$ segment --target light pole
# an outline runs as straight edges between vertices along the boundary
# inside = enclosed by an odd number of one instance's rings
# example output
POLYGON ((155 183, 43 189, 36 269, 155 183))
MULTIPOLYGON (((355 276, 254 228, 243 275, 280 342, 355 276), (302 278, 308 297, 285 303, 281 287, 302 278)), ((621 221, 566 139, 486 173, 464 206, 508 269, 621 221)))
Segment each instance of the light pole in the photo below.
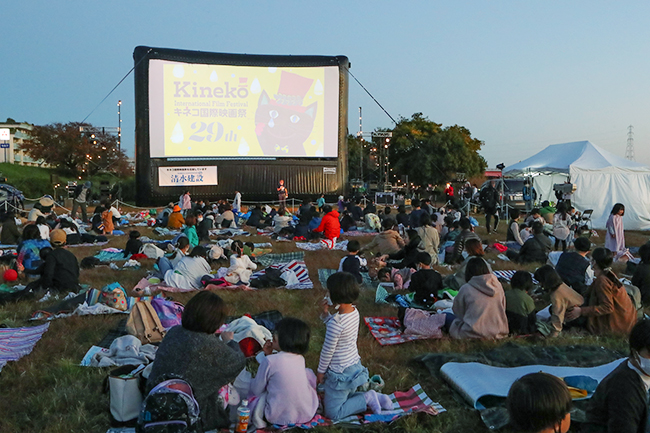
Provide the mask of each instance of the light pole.
POLYGON ((118 100, 117 107, 118 105, 118 151, 121 151, 121 104, 122 104, 121 100, 118 100))

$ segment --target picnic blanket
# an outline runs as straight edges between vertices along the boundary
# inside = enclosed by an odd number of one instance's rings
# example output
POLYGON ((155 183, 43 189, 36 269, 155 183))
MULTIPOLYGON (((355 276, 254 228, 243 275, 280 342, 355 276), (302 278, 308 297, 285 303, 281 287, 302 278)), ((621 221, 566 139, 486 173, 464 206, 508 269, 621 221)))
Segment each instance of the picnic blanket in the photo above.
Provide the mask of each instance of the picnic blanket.
MULTIPOLYGON (((318 277, 321 284, 323 288, 326 288, 327 278, 338 271, 335 269, 318 269, 318 277)), ((362 286, 363 285, 370 287, 374 287, 376 283, 372 281, 372 280, 367 272, 361 272, 363 280, 362 286)))
POLYGON ((355 230, 357 231, 352 231, 344 232, 343 235, 350 237, 369 236, 373 236, 378 234, 378 232, 374 231, 369 231, 355 230))
POLYGON ((477 409, 483 409, 495 402, 494 397, 505 399, 512 384, 521 377, 529 373, 544 372, 562 378, 569 376, 587 376, 600 382, 626 358, 622 358, 600 366, 586 368, 582 367, 549 366, 543 365, 532 365, 510 368, 496 367, 479 363, 461 363, 451 362, 444 364, 440 371, 443 378, 464 397, 467 402, 477 409))
POLYGON ((13 328, 0 328, 0 371, 10 361, 15 361, 30 353, 42 336, 49 328, 49 323, 33 327, 13 328))
POLYGON ((324 250, 322 249, 329 250, 327 249, 336 250, 341 250, 345 251, 347 248, 348 240, 343 240, 345 241, 337 242, 332 248, 328 248, 324 243, 319 241, 314 243, 310 242, 296 242, 296 247, 304 250, 311 251, 324 250))
POLYGON ((429 414, 434 416, 446 411, 440 404, 431 400, 422 388, 420 384, 417 384, 405 392, 396 392, 389 395, 393 405, 392 410, 384 411, 380 414, 370 414, 354 415, 337 421, 335 424, 342 424, 363 425, 375 422, 389 423, 407 415, 420 412, 429 414))
POLYGON ((255 259, 257 263, 264 267, 267 267, 274 264, 287 263, 293 261, 304 261, 304 257, 305 253, 301 251, 300 252, 278 253, 273 253, 267 254, 260 256, 255 259))
POLYGON ((406 334, 402 333, 401 328, 401 324, 398 318, 394 317, 364 317, 364 321, 368 327, 372 335, 381 346, 401 344, 410 341, 435 338, 430 336, 406 334))
POLYGON ((227 228, 223 229, 214 229, 209 231, 209 235, 212 236, 226 235, 229 236, 248 236, 251 234, 250 233, 244 230, 235 228, 227 228))
POLYGON ((26 288, 26 286, 21 284, 13 286, 8 285, 4 283, 0 285, 0 294, 10 294, 15 293, 22 290, 26 288))
POLYGON ((114 248, 107 248, 109 249, 104 249, 98 252, 94 257, 98 259, 102 262, 121 261, 125 261, 130 258, 130 255, 126 257, 124 255, 123 250, 114 248))
POLYGON ((153 229, 153 233, 154 233, 161 236, 175 236, 181 234, 181 230, 175 230, 169 229, 165 227, 157 227, 153 229))
MULTIPOLYGON (((282 272, 289 271, 294 272, 298 280, 298 283, 286 285, 287 289, 313 289, 313 283, 310 279, 307 267, 304 261, 300 260, 293 260, 286 263, 277 263, 268 267, 278 269, 282 272)), ((265 274, 266 269, 253 273, 251 279, 256 278, 265 274)))

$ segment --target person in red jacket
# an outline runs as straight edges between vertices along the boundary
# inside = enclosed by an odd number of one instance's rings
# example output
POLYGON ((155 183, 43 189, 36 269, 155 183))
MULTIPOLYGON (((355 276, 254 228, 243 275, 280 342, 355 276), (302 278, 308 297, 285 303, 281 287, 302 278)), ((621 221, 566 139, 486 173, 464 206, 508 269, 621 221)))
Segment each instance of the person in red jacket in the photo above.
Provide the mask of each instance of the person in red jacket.
POLYGON ((327 244, 332 248, 340 234, 341 227, 339 219, 339 215, 338 211, 332 209, 331 205, 324 205, 323 208, 324 215, 319 226, 313 230, 316 234, 322 232, 327 244))

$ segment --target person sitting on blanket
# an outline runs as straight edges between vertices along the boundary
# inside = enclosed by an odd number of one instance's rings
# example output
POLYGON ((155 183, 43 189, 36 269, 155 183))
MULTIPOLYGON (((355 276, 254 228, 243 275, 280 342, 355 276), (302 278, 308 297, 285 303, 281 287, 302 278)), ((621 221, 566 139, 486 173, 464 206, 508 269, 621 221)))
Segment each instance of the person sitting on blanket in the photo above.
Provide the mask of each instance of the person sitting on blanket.
POLYGON ((357 388, 369 381, 368 370, 361 364, 357 346, 360 316, 358 311, 353 304, 359 297, 359 286, 354 276, 345 272, 338 272, 328 277, 327 284, 329 299, 323 299, 321 319, 325 322, 327 328, 318 366, 317 382, 324 385, 324 398, 323 403, 325 416, 333 420, 338 420, 364 412, 369 408, 375 413, 381 413, 382 409, 392 409, 392 403, 389 397, 372 390, 365 392, 356 392, 357 388), (333 304, 337 311, 333 316, 329 312, 329 303, 333 304))
POLYGON ((409 229, 406 233, 406 243, 404 247, 396 253, 390 254, 385 254, 379 257, 380 261, 393 260, 402 260, 397 264, 392 266, 400 269, 408 267, 415 269, 417 268, 417 255, 419 252, 418 248, 421 242, 421 238, 420 237, 415 229, 409 229))
POLYGON ((260 206, 257 205, 250 208, 250 214, 246 222, 246 225, 256 228, 263 229, 266 225, 264 222, 264 214, 260 206))
POLYGON ((4 216, 3 220, 2 229, 0 236, 0 242, 4 245, 18 245, 20 241, 21 234, 17 227, 15 217, 15 213, 12 211, 8 211, 4 216))
POLYGON ((505 291, 506 305, 506 313, 510 333, 514 335, 521 334, 530 334, 536 331, 535 323, 536 319, 535 303, 529 292, 534 288, 532 277, 530 273, 526 271, 517 271, 512 277, 510 283, 512 289, 505 291))
POLYGON ((340 221, 341 229, 345 232, 352 231, 356 231, 357 229, 357 224, 352 216, 349 211, 345 210, 342 214, 340 221))
POLYGON ((181 206, 175 205, 171 214, 169 215, 167 225, 168 228, 174 230, 178 230, 185 224, 185 220, 181 212, 181 206))
POLYGON ((506 304, 504 290, 496 276, 491 272, 484 259, 479 257, 474 257, 468 261, 465 273, 466 284, 461 287, 453 302, 452 314, 448 314, 447 325, 452 319, 453 321, 449 326, 449 333, 452 338, 460 339, 465 338, 483 338, 498 339, 507 337, 509 332, 507 318, 505 310, 506 304))
POLYGON ((134 254, 138 254, 143 246, 142 242, 139 238, 141 237, 140 232, 136 230, 129 231, 129 238, 124 249, 124 257, 128 257, 134 254))
POLYGON ((579 293, 583 295, 585 294, 589 285, 593 282, 594 274, 590 261, 586 257, 591 248, 591 242, 588 238, 582 237, 577 237, 574 242, 575 251, 567 251, 562 253, 559 258, 555 269, 565 283, 579 293))
POLYGON ((507 247, 518 251, 525 242, 521 239, 519 225, 520 211, 514 208, 510 210, 510 221, 508 225, 506 243, 507 247))
POLYGON ((650 242, 648 242, 639 248, 639 255, 641 259, 635 270, 631 281, 633 285, 639 288, 644 306, 650 303, 650 242))
POLYGON ((281 426, 307 423, 313 419, 319 406, 319 402, 316 390, 316 376, 313 371, 305 366, 304 354, 308 353, 310 336, 310 327, 304 322, 295 318, 285 317, 276 325, 272 341, 267 341, 263 348, 264 357, 260 360, 260 364, 256 375, 251 384, 250 393, 257 397, 252 408, 252 422, 257 429, 263 429, 267 426, 262 418, 272 424, 281 426), (276 354, 272 354, 275 349, 276 354))
POLYGON ((184 257, 178 262, 174 268, 166 271, 164 275, 164 280, 167 285, 177 288, 187 290, 202 289, 201 279, 206 275, 210 274, 211 268, 207 261, 207 251, 203 246, 198 246, 193 248, 189 256, 184 257))
POLYGON ((247 285, 250 283, 250 278, 253 271, 257 269, 257 265, 251 261, 250 257, 243 253, 244 246, 242 240, 234 240, 231 245, 231 249, 232 253, 230 257, 230 266, 227 275, 223 278, 233 285, 241 283, 247 285))
POLYGON ((187 256, 190 249, 190 246, 188 238, 184 236, 180 236, 178 240, 174 249, 170 256, 163 256, 158 259, 157 263, 162 280, 168 270, 173 270, 176 265, 185 257, 187 256))
POLYGON ((532 231, 532 227, 528 226, 526 223, 522 223, 519 227, 520 228, 520 232, 519 232, 521 239, 524 243, 533 235, 532 231))
POLYGON ((59 229, 54 229, 50 235, 50 241, 53 248, 51 252, 45 257, 41 278, 36 282, 42 289, 51 291, 54 293, 78 292, 81 288, 79 284, 79 265, 76 256, 71 252, 64 248, 67 236, 63 230, 59 229))
POLYGON ((635 324, 637 317, 637 313, 625 288, 611 268, 615 254, 607 248, 598 247, 592 253, 593 266, 596 279, 586 292, 586 304, 581 307, 575 307, 567 313, 567 321, 573 320, 583 316, 587 316, 587 328, 591 333, 599 335, 608 333, 619 334, 627 334, 635 324))
POLYGON ((299 217, 298 223, 295 227, 293 233, 293 240, 307 240, 310 236, 309 224, 311 220, 313 215, 316 211, 313 205, 310 210, 300 214, 299 217))
POLYGON ((530 227, 535 221, 539 221, 543 226, 546 222, 542 216, 540 214, 540 210, 537 208, 533 208, 530 213, 525 220, 525 224, 530 227))
MULTIPOLYGON (((447 228, 447 231, 444 237, 445 242, 455 242, 461 232, 460 225, 460 221, 454 221, 452 217, 445 217, 445 225, 442 229, 447 228)), ((453 247, 452 250, 453 253, 453 247)))
POLYGON ((322 233, 324 238, 334 243, 336 242, 336 240, 340 235, 341 230, 341 226, 339 220, 339 212, 335 210, 329 205, 325 204, 323 207, 324 216, 323 216, 319 226, 312 231, 315 233, 322 233))
POLYGON ((512 250, 508 250, 506 254, 509 259, 518 263, 524 264, 529 263, 538 263, 542 264, 547 261, 548 255, 552 248, 551 240, 544 234, 544 227, 540 222, 536 221, 532 226, 533 236, 526 241, 518 253, 512 250))
POLYGON ((50 237, 50 233, 51 229, 47 222, 45 217, 43 216, 39 216, 36 221, 36 224, 39 229, 41 235, 41 239, 49 239, 50 237))
POLYGON ((558 377, 542 372, 526 374, 513 383, 507 395, 506 404, 511 424, 518 432, 547 433, 567 433, 571 423, 572 398, 566 383, 558 377))
MULTIPOLYGON (((443 283, 444 287, 454 290, 459 290, 461 286, 465 284, 465 274, 467 263, 474 257, 479 257, 483 258, 485 254, 482 243, 479 239, 468 239, 465 245, 465 249, 468 255, 467 257, 456 270, 453 274, 449 274, 444 278, 443 283)), ((492 272, 490 264, 486 262, 488 269, 492 272)))
POLYGON ((359 284, 363 284, 363 278, 361 274, 361 268, 367 266, 367 260, 359 256, 360 246, 359 241, 353 239, 348 242, 347 248, 348 254, 340 260, 338 272, 347 272, 353 275, 359 284))
POLYGON ((235 380, 245 367, 245 358, 232 332, 224 332, 215 336, 227 317, 227 305, 216 293, 204 291, 197 294, 186 303, 182 316, 182 324, 171 328, 161 342, 146 386, 147 393, 159 383, 173 376, 186 380, 192 387, 194 395, 200 407, 202 425, 205 430, 228 428, 230 424, 229 413, 223 402, 220 390, 235 380))
POLYGON ((19 245, 17 249, 18 256, 16 262, 18 272, 30 275, 36 275, 38 268, 42 262, 39 254, 41 249, 45 247, 51 247, 49 240, 43 240, 40 235, 40 231, 36 225, 30 224, 23 229, 23 240, 19 245))
POLYGON ((183 230, 183 232, 188 239, 191 247, 192 248, 196 247, 199 243, 199 239, 198 234, 196 228, 197 219, 196 215, 192 212, 188 210, 185 220, 186 227, 183 230))
POLYGON ((365 246, 362 250, 364 252, 378 253, 379 255, 394 254, 400 251, 405 245, 404 241, 395 228, 396 227, 395 220, 390 218, 388 219, 384 219, 382 223, 384 231, 376 235, 370 243, 365 246))
POLYGON ((308 224, 308 230, 310 234, 318 227, 320 226, 322 219, 322 215, 323 217, 322 211, 314 211, 312 215, 311 219, 308 224))
POLYGON ((429 254, 431 258, 431 262, 434 264, 438 264, 438 251, 440 244, 440 240, 439 233, 432 224, 431 216, 427 213, 423 213, 421 217, 421 226, 416 229, 421 239, 421 243, 418 247, 418 250, 429 254))
POLYGON ((414 301, 417 305, 428 309, 432 307, 437 300, 438 292, 443 289, 442 278, 438 272, 431 268, 432 260, 431 256, 425 252, 419 252, 416 259, 417 263, 417 271, 411 277, 411 282, 409 288, 410 291, 414 292, 414 301))
MULTIPOLYGON (((551 317, 548 323, 549 332, 541 332, 546 335, 556 336, 561 332, 565 323, 569 322, 566 317, 566 313, 575 307, 579 307, 583 305, 584 299, 580 294, 564 283, 559 275, 551 265, 544 265, 535 271, 535 278, 540 284, 546 292, 550 293, 550 299, 551 303, 550 310, 551 317)), ((542 324, 540 323, 540 330, 543 331, 542 324)), ((578 322, 571 325, 580 325, 578 322)))
POLYGON ((198 237, 200 242, 210 242, 210 230, 215 229, 214 220, 214 216, 211 212, 203 216, 201 220, 199 220, 196 228, 198 237))
POLYGON ((468 218, 462 218, 459 222, 459 226, 461 231, 455 241, 454 246, 453 252, 450 256, 449 259, 445 258, 445 262, 449 264, 454 264, 461 263, 463 260, 462 252, 463 252, 465 244, 469 239, 478 239, 480 242, 480 238, 473 230, 473 228, 468 218))
POLYGON ((278 213, 273 219, 274 233, 279 234, 284 228, 291 228, 292 216, 288 214, 286 209, 283 207, 281 207, 278 212, 278 213))
POLYGON ((645 319, 637 323, 633 328, 629 336, 630 356, 601 381, 589 402, 586 414, 585 431, 590 432, 617 433, 641 433, 647 431, 648 409, 648 384, 650 380, 650 320, 645 319))
POLYGON ((380 282, 389 283, 393 283, 395 290, 399 290, 408 289, 410 285, 412 274, 416 272, 415 269, 409 267, 409 268, 398 269, 389 267, 383 267, 377 271, 377 278, 380 282))
POLYGON ((223 205, 223 211, 215 220, 215 222, 219 228, 238 228, 235 219, 235 214, 232 212, 230 204, 227 203, 223 205))
POLYGON ((114 228, 113 215, 110 209, 112 204, 108 201, 103 204, 101 212, 101 219, 103 227, 103 234, 107 234, 112 235, 114 228))
POLYGON ((406 209, 404 205, 399 205, 398 208, 398 212, 395 218, 398 225, 400 224, 404 226, 404 227, 408 227, 409 221, 409 216, 410 215, 406 214, 406 209))

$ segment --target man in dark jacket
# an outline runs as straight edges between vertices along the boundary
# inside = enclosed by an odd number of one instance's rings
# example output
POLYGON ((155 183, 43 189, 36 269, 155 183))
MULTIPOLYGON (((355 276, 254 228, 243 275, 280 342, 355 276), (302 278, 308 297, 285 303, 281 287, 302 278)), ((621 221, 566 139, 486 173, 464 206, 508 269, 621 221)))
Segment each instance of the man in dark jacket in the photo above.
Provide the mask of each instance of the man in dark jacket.
POLYGON ((481 190, 479 198, 485 213, 487 234, 491 232, 490 226, 492 215, 495 219, 494 230, 496 233, 499 221, 498 211, 499 199, 499 194, 495 187, 495 181, 491 181, 490 184, 485 187, 481 190))
POLYGON ((0 242, 4 245, 18 245, 20 240, 21 235, 17 227, 15 220, 15 215, 13 211, 9 211, 6 215, 2 227, 2 232, 0 236, 0 242))
POLYGON ((88 222, 87 215, 87 204, 91 199, 91 189, 92 185, 90 181, 86 181, 83 185, 79 185, 75 188, 72 209, 70 215, 72 219, 76 218, 76 212, 78 208, 81 208, 83 222, 88 222))
POLYGON ((533 234, 523 245, 517 258, 515 259, 520 263, 532 263, 536 262, 542 264, 546 262, 548 257, 548 253, 552 250, 552 244, 550 240, 543 232, 543 225, 539 222, 536 221, 532 226, 533 234))
POLYGON ((409 226, 413 229, 417 228, 421 226, 421 217, 424 212, 421 208, 421 204, 419 199, 412 199, 412 206, 413 210, 411 212, 409 216, 409 226))
POLYGON ((564 282, 580 294, 584 296, 589 285, 594 276, 590 266, 590 262, 586 257, 590 250, 591 244, 590 240, 584 237, 579 237, 574 241, 575 252, 568 251, 561 254, 556 266, 556 270, 564 282))
POLYGON ((45 260, 43 271, 40 281, 40 285, 43 289, 55 292, 67 292, 72 291, 77 292, 80 290, 79 281, 79 267, 78 262, 74 254, 63 248, 66 243, 67 234, 61 229, 54 229, 50 235, 50 243, 54 247, 45 260))

